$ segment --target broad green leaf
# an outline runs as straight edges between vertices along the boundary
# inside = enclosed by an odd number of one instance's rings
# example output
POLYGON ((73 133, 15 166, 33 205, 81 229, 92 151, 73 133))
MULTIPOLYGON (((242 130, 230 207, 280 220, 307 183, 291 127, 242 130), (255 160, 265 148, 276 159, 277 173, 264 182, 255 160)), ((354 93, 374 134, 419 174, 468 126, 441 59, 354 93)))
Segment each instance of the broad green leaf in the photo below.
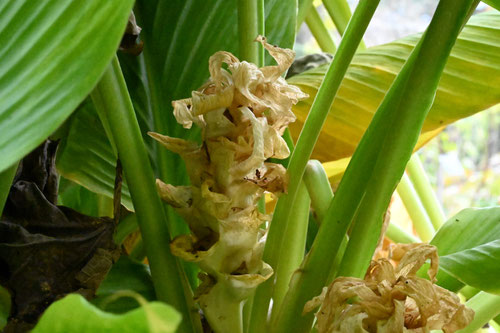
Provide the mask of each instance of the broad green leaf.
POLYGON ((438 253, 443 263, 443 270, 439 271, 437 278, 438 284, 454 291, 458 291, 463 285, 461 281, 480 289, 488 288, 489 292, 497 292, 500 285, 497 274, 491 274, 496 267, 498 273, 500 229, 500 206, 491 208, 471 208, 463 210, 448 220, 438 231, 430 243, 438 248, 438 253), (481 265, 488 265, 491 267, 478 267, 481 265), (456 279, 453 275, 461 280, 456 279))
POLYGON ((63 177, 60 177, 59 185, 58 198, 58 205, 60 205, 71 208, 83 214, 96 217, 99 217, 98 210, 98 195, 75 183, 70 181, 63 177))
MULTIPOLYGON (((114 192, 116 156, 91 100, 87 99, 73 115, 70 120, 69 133, 62 139, 60 148, 58 152, 57 165, 58 170, 64 177, 84 186, 93 192, 112 197, 114 192)), ((153 128, 153 123, 149 93, 144 65, 144 60, 142 55, 138 57, 121 53, 119 57, 121 65, 133 103, 150 159, 154 161, 156 154, 156 146, 152 144, 153 140, 146 133, 153 128)), ((124 178, 124 185, 122 189, 122 204, 130 210, 133 210, 129 192, 124 178)))
POLYGON ((494 8, 498 10, 500 10, 500 0, 483 0, 483 2, 494 8))
MULTIPOLYGON (((473 16, 460 35, 452 51, 441 79, 433 106, 425 122, 418 147, 437 134, 442 127, 460 119, 486 109, 500 102, 500 26, 500 13, 495 11, 473 16)), ((356 55, 338 93, 322 131, 313 157, 325 161, 329 161, 351 156, 371 120, 374 113, 391 84, 421 35, 413 35, 388 44, 370 48, 356 55)), ((288 79, 290 83, 296 85, 309 94, 310 98, 296 105, 294 110, 298 118, 291 131, 296 136, 305 119, 326 70, 325 65, 288 79)))
POLYGON ((133 0, 81 0, 47 1, 41 2, 29 0, 5 0, 0 3, 0 71, 0 157, 0 171, 4 170, 32 150, 58 128, 90 91, 104 71, 118 46, 133 4, 133 0))
MULTIPOLYGON (((116 158, 113 149, 106 136, 104 129, 96 112, 93 104, 90 99, 86 99, 76 112, 72 116, 70 120, 70 127, 67 136, 62 139, 58 151, 56 163, 59 173, 66 178, 85 187, 91 191, 96 193, 105 195, 109 197, 113 197, 114 186, 116 171, 116 158)), ((133 206, 125 179, 124 178, 122 186, 122 204, 129 209, 133 211, 133 206)))
POLYGON ((500 294, 500 280, 498 277, 500 270, 500 239, 476 247, 440 257, 440 268, 462 282, 473 287, 483 290, 490 293, 500 294))
POLYGON ((40 333, 93 332, 97 333, 102 332, 139 333, 143 332, 174 333, 182 317, 170 306, 160 302, 153 302, 144 304, 139 308, 120 315, 104 312, 85 300, 85 298, 78 294, 70 294, 62 299, 53 303, 44 313, 32 333, 40 333))
POLYGON ((4 288, 0 285, 0 331, 4 328, 7 323, 7 320, 10 314, 11 306, 11 296, 9 292, 4 288))
POLYGON ((448 220, 439 230, 433 238, 430 243, 438 247, 439 255, 443 256, 455 253, 466 249, 470 249, 496 240, 500 239, 500 207, 492 207, 488 208, 469 208, 463 210, 448 220))
POLYGON ((147 265, 133 261, 127 256, 122 256, 114 265, 104 280, 99 287, 96 293, 96 298, 91 301, 102 310, 115 313, 122 313, 136 308, 140 306, 134 298, 126 297, 119 298, 111 301, 110 297, 120 291, 131 291, 140 295, 148 301, 152 301, 156 299, 154 288, 149 269, 147 265))

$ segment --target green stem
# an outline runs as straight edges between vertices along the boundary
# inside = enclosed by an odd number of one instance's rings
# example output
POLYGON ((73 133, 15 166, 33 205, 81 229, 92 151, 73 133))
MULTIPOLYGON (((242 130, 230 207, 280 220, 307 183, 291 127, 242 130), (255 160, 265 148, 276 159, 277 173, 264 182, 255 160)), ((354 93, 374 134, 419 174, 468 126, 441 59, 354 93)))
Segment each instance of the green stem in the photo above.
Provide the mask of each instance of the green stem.
POLYGON ((405 231, 397 225, 393 223, 389 223, 389 225, 386 232, 386 236, 394 242, 397 243, 419 243, 420 241, 419 239, 405 231))
POLYGON ((305 18, 305 21, 316 41, 320 47, 323 52, 327 52, 333 54, 336 52, 336 47, 334 42, 318 12, 316 8, 313 5, 305 18))
POLYGON ((19 163, 15 163, 10 167, 0 172, 0 217, 2 216, 3 210, 5 204, 11 188, 19 163))
MULTIPOLYGON (((321 163, 316 160, 310 160, 307 164, 303 179, 308 189, 311 200, 311 205, 315 213, 318 225, 325 219, 330 204, 334 196, 326 173, 321 163)), ((337 255, 332 260, 329 276, 327 280, 329 284, 334 278, 340 265, 342 257, 348 243, 348 238, 345 234, 337 255)))
POLYGON ((312 6, 313 1, 311 0, 301 0, 303 1, 299 1, 298 6, 297 16, 296 25, 296 31, 300 31, 299 30, 306 17, 311 9, 313 5, 312 6))
MULTIPOLYGON (((293 205, 305 168, 334 99, 353 56, 379 2, 378 0, 361 0, 349 25, 345 35, 320 87, 290 160, 288 171, 290 175, 288 193, 282 196, 278 201, 269 232, 263 257, 272 267, 276 267, 280 258, 282 234, 285 229, 290 217, 290 209, 293 205)), ((284 302, 286 316, 278 319, 277 328, 285 332, 295 331, 295 326, 292 322, 298 324, 299 332, 310 329, 312 321, 312 315, 302 316, 302 305, 292 304, 293 311, 290 311, 290 303, 284 302)), ((268 280, 257 289, 254 301, 254 309, 258 306, 259 315, 252 314, 252 323, 265 323, 269 301, 273 286, 272 281, 268 280)), ((261 325, 258 329, 251 332, 263 332, 261 325)))
MULTIPOLYGON (((369 143, 370 150, 377 150, 375 159, 371 160, 373 166, 369 180, 366 184, 366 190, 357 210, 351 233, 351 237, 338 275, 343 276, 363 277, 378 242, 384 214, 389 204, 391 196, 404 172, 407 163, 415 146, 426 116, 432 104, 439 80, 451 50, 466 18, 472 0, 441 0, 430 24, 403 68, 400 79, 393 84, 377 112, 384 115, 385 124, 370 126, 367 132, 374 131, 382 140, 381 144, 373 146, 376 140, 369 143)), ((362 140, 368 139, 370 135, 365 135, 362 140)))
POLYGON ((114 236, 114 240, 116 244, 121 245, 130 234, 138 230, 138 226, 136 216, 135 214, 130 214, 120 220, 120 222, 116 228, 115 234, 114 236))
POLYGON ((238 23, 239 45, 239 56, 240 60, 244 60, 259 65, 262 51, 258 48, 261 48, 260 43, 253 42, 260 32, 259 29, 260 25, 259 22, 261 18, 259 16, 259 5, 257 0, 238 0, 238 23))
POLYGON ((97 203, 98 215, 101 216, 113 217, 113 199, 107 196, 98 193, 97 198, 97 203))
MULTIPOLYGON (((498 316, 493 320, 489 321, 489 323, 488 323, 496 332, 500 332, 500 324, 498 324, 500 317, 500 316, 498 316)), ((498 4, 500 5, 500 3, 498 4)), ((500 8, 500 6, 498 7, 500 8)))
MULTIPOLYGON (((351 11, 348 2, 345 0, 322 0, 323 4, 328 13, 335 25, 340 35, 343 36, 351 16, 351 11)), ((362 40, 360 43, 360 49, 365 49, 365 46, 362 40)))
POLYGON ((210 290, 210 294, 206 298, 200 297, 200 304, 213 332, 218 333, 243 333, 243 320, 242 316, 243 310, 243 302, 236 299, 235 298, 231 291, 232 287, 227 286, 224 282, 219 282, 210 290))
POLYGON ((427 242, 431 240, 435 233, 434 228, 410 180, 406 174, 405 173, 397 187, 397 191, 401 198, 405 207, 408 212, 418 235, 422 241, 427 242))
POLYGON ((412 183, 435 229, 438 230, 445 221, 445 216, 436 194, 431 185, 418 155, 415 152, 407 165, 407 172, 412 183))
POLYGON ((140 229, 144 240, 146 251, 150 265, 153 281, 158 299, 174 306, 185 318, 180 327, 179 332, 201 332, 201 325, 185 275, 175 257, 170 253, 168 245, 170 237, 166 222, 164 211, 156 189, 154 176, 136 117, 117 57, 115 57, 91 95, 93 101, 102 121, 108 121, 111 132, 117 147, 131 195, 140 229))
POLYGON ((132 250, 129 255, 131 259, 132 259, 139 262, 143 262, 146 257, 146 255, 144 245, 142 238, 139 238, 135 243, 132 250))
MULTIPOLYGON (((309 220, 309 214, 311 201, 308 194, 306 187, 302 181, 294 205, 291 209, 292 216, 288 223, 286 230, 283 236, 283 247, 286 251, 286 260, 281 260, 275 270, 275 284, 273 296, 273 309, 279 309, 287 290, 293 272, 298 269, 304 257, 307 233, 307 228, 309 220)), ((272 311, 271 323, 273 321, 278 311, 272 311)))
POLYGON ((474 287, 467 285, 460 289, 459 293, 461 294, 468 300, 475 296, 476 295, 480 292, 480 290, 474 287))
MULTIPOLYGON (((450 32, 450 22, 463 20, 457 17, 456 11, 462 8, 458 5, 464 5, 464 1, 457 5, 450 0, 440 2, 440 6, 450 6, 449 21, 445 21, 442 28, 440 23, 432 23, 432 37, 424 43, 429 46, 428 50, 436 50, 424 57, 417 68, 425 75, 434 75, 433 80, 418 78, 411 85, 408 80, 421 48, 422 42, 419 43, 396 79, 362 139, 345 173, 328 211, 326 219, 322 224, 310 251, 301 267, 300 271, 294 274, 277 323, 280 332, 295 331, 301 332, 309 330, 314 314, 302 315, 304 303, 320 293, 328 278, 331 264, 331 258, 336 256, 346 232, 359 207, 361 201, 369 189, 373 195, 380 194, 381 187, 368 185, 372 175, 385 176, 396 174, 389 189, 385 189, 384 202, 377 206, 381 211, 376 214, 377 221, 376 230, 368 230, 370 247, 377 245, 384 212, 412 151, 407 152, 407 158, 401 153, 401 147, 390 147, 392 163, 398 165, 401 170, 395 171, 393 165, 385 170, 377 169, 378 173, 373 172, 378 156, 387 154, 386 150, 381 154, 381 148, 392 143, 385 140, 388 133, 397 130, 403 137, 396 140, 411 150, 418 135, 412 132, 418 132, 420 128, 409 130, 406 125, 403 132, 399 132, 400 119, 396 122, 391 121, 403 112, 407 117, 408 109, 396 107, 395 103, 405 99, 405 108, 411 99, 414 104, 409 114, 415 111, 416 101, 429 105, 435 91, 446 57, 441 54, 447 55, 459 31, 450 32), (404 90, 408 87, 408 91, 415 94, 414 98, 402 98, 404 90), (405 131, 413 134, 409 141, 404 135, 405 131), (423 87, 428 95, 419 93, 423 87)), ((373 253, 369 248, 367 252, 360 251, 354 252, 351 246, 351 255, 356 253, 364 263, 367 255, 369 260, 373 253)), ((441 9, 436 22, 440 22, 444 13, 441 9)), ((352 235, 356 236, 360 231, 353 230, 352 235)), ((342 42, 336 55, 341 54, 342 42)), ((345 36, 349 36, 350 23, 345 36)), ((359 259, 350 257, 354 262, 359 259)), ((412 118, 411 125, 416 126, 412 118)), ((365 2, 361 1, 358 8, 365 2)), ((352 21, 356 16, 357 8, 352 21)), ((366 209, 365 214, 371 211, 366 209)))
POLYGON ((462 333, 472 333, 484 326, 487 322, 496 316, 500 314, 500 296, 491 294, 481 291, 469 300, 466 302, 466 306, 472 309, 475 313, 473 321, 465 328, 456 332, 462 333))
MULTIPOLYGON (((258 13, 257 11, 258 27, 258 34, 264 36, 265 36, 265 7, 264 0, 256 0, 257 2, 257 7, 258 13)), ((257 62, 255 63, 260 67, 261 67, 265 65, 265 50, 260 43, 256 43, 258 44, 258 52, 259 57, 257 62)))
POLYGON ((318 223, 322 222, 325 216, 332 199, 333 199, 333 192, 329 182, 328 177, 321 163, 317 160, 310 160, 307 164, 304 174, 303 180, 308 190, 311 201, 311 205, 318 223))
POLYGON ((252 307, 253 307, 253 299, 254 295, 252 294, 246 301, 243 307, 243 330, 244 332, 248 332, 250 323, 252 307))

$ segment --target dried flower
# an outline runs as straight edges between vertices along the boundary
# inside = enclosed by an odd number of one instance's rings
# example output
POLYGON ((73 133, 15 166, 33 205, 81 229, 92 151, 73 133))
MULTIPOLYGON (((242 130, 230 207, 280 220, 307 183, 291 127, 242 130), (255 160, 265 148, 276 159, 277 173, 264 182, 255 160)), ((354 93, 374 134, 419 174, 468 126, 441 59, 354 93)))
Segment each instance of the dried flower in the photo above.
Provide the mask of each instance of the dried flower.
POLYGON ((454 332, 465 327, 472 321, 474 314, 472 310, 461 304, 457 295, 434 284, 438 268, 438 260, 437 251, 434 246, 426 244, 401 244, 394 247, 392 260, 400 261, 396 267, 387 259, 380 259, 371 263, 364 280, 350 277, 338 277, 329 287, 324 289, 322 294, 306 304, 304 311, 308 312, 321 305, 320 309, 316 315, 317 319, 317 326, 319 333, 346 332, 428 332, 432 330, 442 329, 445 333, 454 332), (431 262, 428 274, 430 281, 416 276, 417 272, 428 258, 431 262))
POLYGON ((171 251, 184 260, 196 262, 206 274, 202 276, 203 284, 197 289, 197 297, 209 320, 218 320, 212 309, 218 308, 217 298, 230 296, 237 301, 245 299, 256 286, 271 276, 272 268, 261 260, 264 231, 261 226, 270 217, 257 211, 257 202, 265 191, 277 194, 286 191, 287 181, 286 171, 281 165, 265 162, 269 158, 286 158, 289 154, 288 148, 281 136, 287 125, 296 119, 290 107, 308 96, 295 87, 288 85, 281 75, 292 63, 295 52, 268 44, 263 36, 256 39, 266 48, 276 61, 278 65, 259 68, 255 65, 238 59, 228 52, 218 52, 209 59, 210 80, 189 98, 173 102, 175 119, 186 128, 190 128, 193 123, 202 129, 202 145, 154 133, 149 134, 171 151, 180 154, 185 162, 191 186, 174 186, 157 181, 158 189, 162 199, 174 207, 189 225, 192 234, 179 236, 171 242, 171 251))

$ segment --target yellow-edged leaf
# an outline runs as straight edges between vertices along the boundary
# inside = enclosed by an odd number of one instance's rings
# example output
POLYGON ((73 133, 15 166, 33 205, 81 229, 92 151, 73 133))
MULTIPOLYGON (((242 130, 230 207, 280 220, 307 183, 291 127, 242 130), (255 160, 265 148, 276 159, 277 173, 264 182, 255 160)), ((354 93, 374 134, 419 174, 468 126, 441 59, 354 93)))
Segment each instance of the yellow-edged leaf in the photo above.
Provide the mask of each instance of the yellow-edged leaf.
MULTIPOLYGON (((500 103, 500 12, 492 11, 472 17, 460 35, 453 49, 441 79, 434 103, 424 125, 422 134, 417 145, 417 149, 441 131, 444 126, 500 103)), ((355 55, 333 104, 312 157, 326 162, 351 156, 385 94, 421 35, 413 35, 388 44, 370 48, 355 55)), ((293 77, 288 80, 291 84, 297 85, 311 97, 293 107, 298 119, 291 127, 292 135, 297 137, 328 66, 324 65, 293 77)))

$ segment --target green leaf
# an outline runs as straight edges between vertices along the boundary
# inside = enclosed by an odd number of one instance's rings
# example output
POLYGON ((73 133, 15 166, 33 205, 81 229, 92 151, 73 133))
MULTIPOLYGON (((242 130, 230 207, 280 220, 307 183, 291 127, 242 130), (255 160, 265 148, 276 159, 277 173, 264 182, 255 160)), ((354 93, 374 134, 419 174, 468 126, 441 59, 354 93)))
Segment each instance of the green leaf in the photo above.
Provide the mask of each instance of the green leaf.
POLYGON ((172 307, 160 302, 145 303, 139 308, 120 315, 104 312, 88 302, 80 294, 71 294, 54 303, 45 311, 37 325, 32 332, 35 333, 97 332, 115 332, 126 333, 155 332, 174 333, 182 318, 172 307))
POLYGON ((441 265, 443 269, 439 271, 437 278, 438 284, 453 291, 458 291, 463 285, 460 281, 480 289, 492 292, 498 292, 500 284, 497 278, 497 274, 500 269, 498 265, 500 253, 500 206, 490 208, 471 208, 463 210, 448 220, 438 231, 430 243, 438 248, 438 253, 441 259, 441 265), (486 265, 490 267, 480 267, 486 265))
POLYGON ((0 171, 4 170, 32 150, 58 128, 90 91, 97 82, 109 63, 119 43, 133 4, 133 0, 112 0, 106 1, 94 0, 56 1, 40 2, 28 0, 7 0, 0 3, 0 103, 0 171))
MULTIPOLYGON (((68 135, 62 139, 58 150, 56 162, 57 169, 60 174, 66 178, 74 182, 83 186, 92 192, 105 195, 111 198, 113 197, 116 171, 116 156, 103 128, 94 106, 90 99, 86 99, 76 112, 72 116, 70 120, 71 123, 68 135)), ((130 210, 134 210, 128 188, 125 178, 122 185, 122 204, 130 210)))
POLYGON ((497 278, 500 271, 500 240, 496 240, 476 247, 458 252, 445 256, 440 257, 440 268, 462 282, 473 287, 483 290, 490 293, 500 294, 500 279, 497 278))
POLYGON ((9 292, 4 288, 0 285, 0 331, 4 328, 7 323, 8 318, 10 314, 11 306, 11 296, 9 292))
POLYGON ((441 256, 452 254, 463 250, 472 248, 500 239, 500 207, 491 207, 487 208, 469 208, 463 210, 448 220, 439 230, 430 243, 438 248, 439 254, 441 256))
MULTIPOLYGON (((93 192, 105 195, 112 198, 114 191, 116 155, 91 100, 87 98, 71 118, 68 135, 63 138, 58 152, 57 163, 58 170, 64 177, 82 185, 93 192)), ((142 137, 146 144, 150 159, 154 161, 156 154, 156 146, 152 144, 153 139, 146 133, 154 128, 149 93, 143 56, 138 57, 121 53, 119 58, 129 92, 131 96, 141 130, 142 137)), ((122 189, 122 204, 130 210, 133 210, 128 188, 125 178, 122 189)))
POLYGON ((63 177, 60 177, 59 186, 58 196, 58 200, 57 204, 60 205, 71 208, 83 214, 96 217, 99 217, 98 210, 98 195, 75 183, 70 181, 63 177))
POLYGON ((483 0, 483 2, 494 8, 498 10, 500 10, 500 0, 483 0))
POLYGON ((91 302, 101 309, 109 312, 118 313, 122 313, 137 308, 139 305, 136 300, 128 297, 124 297, 113 300, 109 298, 116 293, 122 291, 132 291, 140 295, 148 301, 152 301, 156 299, 154 288, 149 269, 147 265, 133 261, 127 256, 122 256, 113 266, 103 282, 100 285, 96 293, 96 298, 91 302))
MULTIPOLYGON (((452 51, 439 84, 434 103, 425 122, 417 148, 421 146, 440 131, 442 127, 460 119, 486 109, 500 102, 500 27, 500 13, 493 11, 473 16, 461 33, 452 51)), ((357 54, 354 58, 331 109, 312 157, 325 161, 335 160, 352 155, 362 136, 369 124, 375 111, 421 35, 413 35, 384 45, 373 47, 357 54)), ((306 117, 327 68, 325 65, 314 69, 290 78, 289 83, 296 85, 309 94, 310 98, 296 105, 294 110, 299 120, 290 128, 296 137, 306 117)))

